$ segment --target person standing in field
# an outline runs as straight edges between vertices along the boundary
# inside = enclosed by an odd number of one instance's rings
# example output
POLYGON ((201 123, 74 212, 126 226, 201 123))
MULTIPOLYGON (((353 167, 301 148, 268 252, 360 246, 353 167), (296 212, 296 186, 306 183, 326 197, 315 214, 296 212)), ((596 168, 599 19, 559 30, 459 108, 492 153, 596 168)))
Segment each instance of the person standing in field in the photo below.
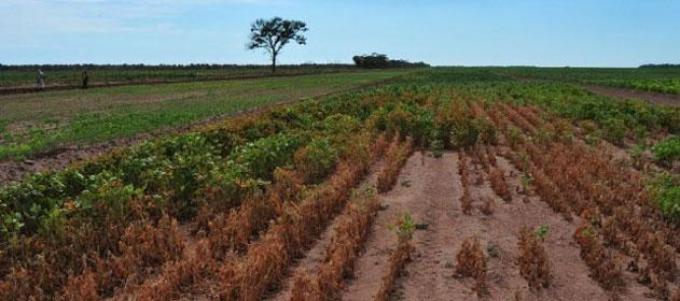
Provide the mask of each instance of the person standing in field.
POLYGON ((37 82, 37 84, 38 88, 43 89, 45 86, 45 74, 40 68, 38 71, 37 82))
POLYGON ((82 89, 87 89, 88 87, 89 78, 88 73, 87 71, 83 71, 82 74, 82 89))

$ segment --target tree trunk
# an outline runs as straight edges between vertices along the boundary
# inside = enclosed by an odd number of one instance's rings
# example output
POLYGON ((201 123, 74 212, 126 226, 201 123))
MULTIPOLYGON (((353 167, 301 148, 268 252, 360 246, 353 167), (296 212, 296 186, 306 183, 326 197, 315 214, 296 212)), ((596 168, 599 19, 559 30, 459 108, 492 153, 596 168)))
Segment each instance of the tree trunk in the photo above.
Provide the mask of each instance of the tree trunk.
POLYGON ((272 73, 275 73, 276 71, 276 54, 272 55, 272 73))

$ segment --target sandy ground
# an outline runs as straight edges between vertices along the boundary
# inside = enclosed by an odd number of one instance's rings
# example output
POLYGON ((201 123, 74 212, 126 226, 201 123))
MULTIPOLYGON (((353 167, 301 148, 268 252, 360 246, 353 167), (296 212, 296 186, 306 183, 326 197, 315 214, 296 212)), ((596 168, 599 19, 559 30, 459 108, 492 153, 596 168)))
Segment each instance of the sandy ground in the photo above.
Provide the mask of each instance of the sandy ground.
MULTIPOLYGON (((394 189, 379 197, 388 210, 380 212, 372 233, 367 242, 365 252, 356 263, 355 278, 347 280, 342 300, 371 300, 381 284, 381 279, 387 269, 386 261, 396 244, 396 238, 391 226, 401 213, 409 212, 418 223, 428 224, 427 229, 416 231, 413 240, 416 250, 412 260, 394 287, 393 300, 478 300, 473 290, 474 282, 470 279, 454 277, 457 253, 463 240, 468 237, 476 236, 486 251, 489 295, 483 300, 609 300, 613 297, 589 277, 589 270, 579 256, 580 249, 571 237, 580 220, 568 222, 558 215, 530 191, 525 195, 521 193, 520 173, 502 158, 497 157, 498 167, 504 171, 508 184, 512 190, 513 200, 507 203, 494 194, 482 168, 469 165, 472 176, 471 182, 481 175, 484 179, 480 184, 468 183, 474 208, 470 216, 462 213, 459 200, 462 192, 460 177, 457 172, 459 158, 457 153, 447 153, 438 159, 422 153, 416 153, 407 162, 394 189), (538 291, 529 290, 526 280, 521 277, 516 261, 519 254, 516 235, 523 226, 534 228, 542 225, 547 226, 550 232, 544 243, 549 255, 554 278, 551 287, 538 291), (485 198, 494 198, 495 211, 488 216, 481 213, 478 208, 485 198)), ((622 300, 648 300, 644 295, 650 291, 627 276, 627 290, 618 294, 622 300)))

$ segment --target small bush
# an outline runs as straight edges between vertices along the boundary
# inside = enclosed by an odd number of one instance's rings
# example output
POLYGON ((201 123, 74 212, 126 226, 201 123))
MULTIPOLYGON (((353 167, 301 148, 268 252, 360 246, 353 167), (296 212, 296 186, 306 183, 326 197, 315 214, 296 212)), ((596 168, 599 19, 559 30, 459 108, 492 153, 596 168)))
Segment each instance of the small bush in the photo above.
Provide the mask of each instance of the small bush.
POLYGON ((507 184, 503 171, 497 168, 492 168, 489 174, 489 179, 491 183, 492 188, 497 195, 501 197, 504 201, 508 202, 512 201, 512 196, 507 184))
POLYGON ((537 230, 536 233, 532 233, 529 229, 525 227, 520 231, 519 236, 518 246, 520 250, 519 263, 520 269, 520 273, 528 282, 530 287, 533 289, 547 288, 550 284, 552 278, 550 270, 550 264, 548 260, 547 252, 543 246, 543 236, 539 233, 544 233, 542 227, 537 230))
POLYGON ((591 277, 595 279, 603 288, 609 290, 616 287, 620 287, 624 285, 621 269, 615 262, 611 255, 607 251, 600 240, 597 232, 589 225, 585 225, 578 228, 573 235, 575 239, 581 248, 581 256, 591 270, 591 277))
POLYGON ((461 276, 474 278, 476 282, 475 290, 479 296, 485 295, 487 291, 486 280, 487 267, 486 258, 478 238, 471 237, 464 240, 458 253, 456 258, 457 260, 456 273, 461 276))

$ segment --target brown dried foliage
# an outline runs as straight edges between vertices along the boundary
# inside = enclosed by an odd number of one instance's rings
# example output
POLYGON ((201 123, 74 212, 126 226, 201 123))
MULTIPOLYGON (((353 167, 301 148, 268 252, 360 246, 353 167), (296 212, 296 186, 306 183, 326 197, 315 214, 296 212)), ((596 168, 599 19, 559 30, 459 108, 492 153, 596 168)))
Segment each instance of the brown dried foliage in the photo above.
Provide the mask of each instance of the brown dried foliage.
POLYGON ((495 209, 495 201, 494 199, 490 197, 485 197, 482 206, 481 205, 479 209, 485 215, 492 215, 495 209))
POLYGON ((486 258, 479 241, 476 237, 469 237, 464 240, 456 257, 457 262, 456 271, 457 274, 463 277, 470 277, 475 279, 475 290, 478 296, 482 296, 487 294, 487 286, 486 282, 487 270, 486 258))
POLYGON ((374 301, 389 301, 394 283, 402 272, 405 266, 411 259, 411 255, 414 249, 410 241, 410 236, 405 237, 401 236, 397 247, 391 255, 389 259, 389 268, 387 273, 382 277, 382 284, 379 290, 374 297, 374 301))
POLYGON ((680 301, 680 288, 676 288, 675 292, 672 295, 670 299, 670 301, 680 301))
POLYGON ((399 144, 399 137, 396 135, 393 142, 386 152, 385 159, 385 165, 378 175, 377 180, 377 186, 378 192, 382 193, 390 190, 396 183, 400 171, 413 151, 413 143, 410 137, 403 142, 399 144))
MULTIPOLYGON (((143 198, 132 198, 125 206, 126 214, 122 215, 112 212, 108 206, 99 204, 91 209, 97 212, 88 218, 69 220, 52 233, 45 235, 34 235, 30 237, 22 237, 10 246, 5 246, 0 253, 0 300, 54 300, 59 298, 59 294, 63 293, 64 287, 71 279, 87 271, 88 267, 103 262, 109 265, 113 257, 124 256, 119 248, 122 237, 132 221, 147 220, 148 223, 155 224, 161 216, 148 217, 148 213, 158 208, 153 205, 146 204, 147 200, 143 198)), ((70 206, 68 201, 65 206, 70 206)))
POLYGON ((503 171, 498 168, 492 168, 489 174, 489 179, 492 188, 497 195, 501 197, 504 201, 508 202, 512 201, 512 196, 507 184, 504 176, 503 171))
POLYGON ((169 300, 178 297, 182 287, 187 287, 205 277, 207 273, 215 263, 211 258, 208 249, 208 244, 206 240, 200 240, 194 250, 195 254, 166 264, 157 280, 152 282, 147 282, 137 290, 134 299, 139 301, 162 300, 169 300))
POLYGON ((354 160, 343 161, 337 165, 335 174, 306 197, 298 204, 290 204, 285 207, 283 213, 259 241, 252 244, 243 258, 233 262, 228 262, 221 267, 218 274, 222 290, 220 297, 224 300, 260 300, 265 292, 284 277, 286 268, 323 230, 340 206, 346 202, 351 188, 358 184, 371 163, 378 154, 370 152, 368 160, 358 158, 354 160))
POLYGON ((606 249, 599 240, 597 232, 590 225, 585 225, 578 228, 575 232, 574 237, 581 248, 581 257, 591 270, 591 277, 595 279, 602 287, 608 290, 625 285, 622 279, 621 269, 614 261, 612 257, 607 253, 606 249))
POLYGON ((339 298, 339 293, 342 287, 343 279, 351 275, 354 262, 358 256, 362 246, 367 237, 379 206, 378 199, 374 195, 366 194, 355 198, 347 207, 340 217, 333 236, 326 250, 325 260, 320 265, 315 277, 311 279, 306 273, 296 278, 293 287, 291 300, 334 300, 339 298))
POLYGON ((155 226, 148 221, 143 220, 134 223, 127 228, 120 242, 121 255, 108 258, 94 256, 89 260, 84 255, 83 259, 86 270, 78 275, 71 276, 62 290, 61 300, 89 300, 93 298, 110 296, 115 288, 123 284, 129 279, 140 279, 147 275, 155 268, 180 257, 185 247, 184 242, 178 228, 177 220, 164 215, 155 226))
MULTIPOLYGON (((605 148, 594 149, 579 139, 568 139, 570 132, 580 132, 572 129, 569 122, 552 116, 548 122, 540 122, 538 108, 516 109, 504 104, 501 109, 496 108, 490 115, 507 136, 512 134, 508 129, 513 125, 523 129, 531 137, 527 139, 521 136, 516 143, 510 145, 516 153, 526 152, 528 161, 522 162, 516 154, 509 156, 514 164, 525 171, 531 173, 538 193, 555 211, 560 212, 567 217, 574 213, 582 216, 592 223, 592 227, 599 229, 608 245, 619 249, 636 260, 635 265, 642 267, 640 271, 642 279, 646 278, 648 286, 659 293, 658 295, 667 298, 667 281, 674 281, 677 268, 672 254, 680 249, 679 231, 670 227, 651 200, 641 175, 624 164, 619 164, 610 151, 605 148)), ((590 247, 591 239, 582 239, 582 253, 590 254, 591 268, 595 271, 594 275, 602 274, 606 275, 610 270, 601 267, 606 260, 597 260, 601 247, 590 247)), ((605 282, 607 276, 601 277, 605 282)))
POLYGON ((545 288, 549 287, 552 279, 550 263, 548 259, 548 255, 543 245, 543 241, 534 233, 525 227, 520 230, 519 237, 518 246, 520 253, 518 260, 521 275, 527 280, 530 288, 535 289, 545 288))
POLYGON ((458 166, 460 176, 461 180, 462 189, 463 189, 460 201, 461 203, 461 208, 464 214, 470 214, 472 207, 472 201, 470 197, 469 186, 468 188, 469 180, 468 159, 464 151, 460 151, 460 158, 458 166))
POLYGON ((230 252, 235 251, 240 253, 245 252, 253 237, 257 237, 258 233, 268 227, 271 220, 282 214, 284 204, 298 202, 298 192, 302 189, 302 179, 293 171, 277 168, 274 173, 274 183, 269 188, 264 196, 254 196, 243 202, 241 206, 227 214, 220 214, 208 224, 209 232, 208 236, 214 258, 221 259, 230 252))

